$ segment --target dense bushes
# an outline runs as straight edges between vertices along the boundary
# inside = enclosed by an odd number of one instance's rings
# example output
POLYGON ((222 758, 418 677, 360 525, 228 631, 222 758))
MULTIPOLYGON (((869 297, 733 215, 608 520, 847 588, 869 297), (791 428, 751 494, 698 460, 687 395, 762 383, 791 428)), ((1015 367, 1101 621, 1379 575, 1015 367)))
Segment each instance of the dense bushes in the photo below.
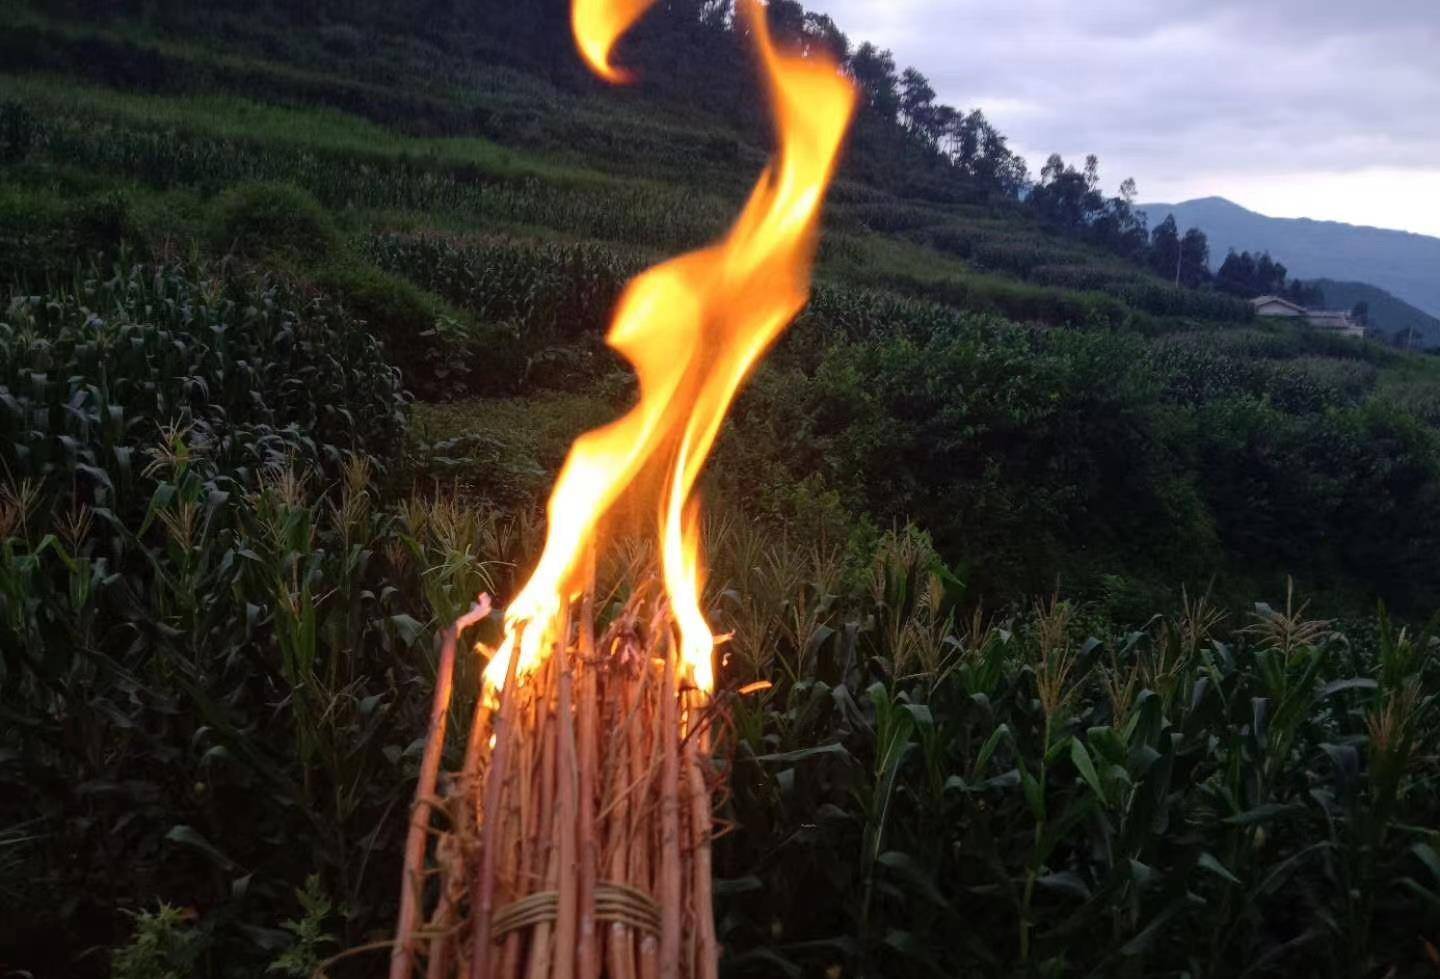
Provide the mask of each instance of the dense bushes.
POLYGON ((717 861, 720 925, 732 976, 850 975, 1006 977, 1020 975, 1424 975, 1440 884, 1432 747, 1440 742, 1436 640, 1386 623, 1343 633, 1292 598, 1234 617, 1195 597, 1134 627, 1117 627, 1087 607, 1051 599, 1015 614, 958 616, 951 600, 954 578, 911 531, 882 540, 864 597, 833 599, 837 567, 800 560, 738 563, 729 584, 744 603, 732 619, 737 636, 762 634, 767 642, 735 652, 743 663, 757 651, 777 686, 753 699, 736 701, 731 816, 744 830, 721 839, 717 861))
POLYGON ((1187 316, 1201 319, 1234 323, 1247 322, 1253 318, 1253 311, 1248 303, 1217 292, 1200 289, 1187 289, 1148 280, 1138 280, 1119 286, 1106 286, 1106 291, 1122 299, 1135 308, 1159 316, 1187 316))
POLYGON ((926 227, 910 236, 915 240, 941 251, 970 260, 980 269, 1003 272, 1020 277, 1030 277, 1033 272, 1042 268, 1088 262, 1093 257, 1072 248, 1060 245, 1037 229, 1029 229, 1028 233, 1009 228, 971 227, 961 224, 926 227))
POLYGON ((72 31, 33 22, 14 25, 0 41, 0 54, 10 70, 60 74, 131 91, 178 93, 213 90, 240 90, 272 101, 327 105, 417 133, 455 133, 473 124, 472 114, 433 97, 398 91, 388 86, 335 79, 240 58, 221 60, 201 56, 199 51, 172 44, 162 48, 102 31, 72 31))
POLYGON ((908 231, 933 225, 944 219, 942 213, 933 208, 906 204, 896 200, 856 203, 832 207, 828 217, 837 230, 867 229, 878 232, 891 232, 908 231))
POLYGON ((1114 328, 1124 326, 1132 315, 1124 302, 1102 293, 1073 292, 980 275, 942 278, 926 278, 900 273, 875 276, 869 284, 966 310, 998 314, 1018 322, 1047 324, 1061 326, 1114 328))
POLYGON ((285 463, 335 473, 357 452, 381 470, 397 448, 404 423, 400 381, 372 338, 323 301, 304 299, 280 283, 256 277, 198 278, 186 268, 134 266, 79 279, 71 289, 46 296, 20 296, 12 299, 0 325, 0 461, 10 481, 33 481, 45 491, 75 496, 75 504, 128 510, 144 500, 142 450, 158 444, 165 430, 181 430, 216 471, 244 487, 263 468, 285 463), (141 485, 138 499, 123 491, 141 485))
POLYGON ((1215 331, 1167 336, 1149 346, 1147 359, 1165 380, 1163 398, 1179 404, 1198 405, 1240 393, 1268 401, 1278 408, 1293 413, 1309 413, 1360 403, 1374 387, 1378 374, 1374 366, 1360 359, 1342 359, 1299 355, 1283 358, 1261 358, 1246 354, 1232 337, 1215 331))
POLYGON ((1202 582, 1223 566, 1231 579, 1289 571, 1336 594, 1380 594, 1409 608, 1427 608, 1440 594, 1440 576, 1418 562, 1440 526, 1440 437, 1425 423, 1397 408, 1369 402, 1374 368, 1360 360, 1302 358, 1266 360, 1232 354, 1233 342, 1223 331, 1156 340, 1108 333, 1026 330, 878 295, 824 289, 741 401, 718 477, 740 499, 758 486, 817 478, 851 510, 879 521, 914 519, 991 595, 1040 590, 1062 572, 1074 587, 1093 587, 1119 568, 1131 576, 1202 582))
POLYGON ((437 563, 436 548, 473 548, 469 533, 417 508, 401 537, 376 497, 404 429, 404 404, 397 376, 370 337, 330 306, 258 277, 209 278, 179 267, 137 267, 78 282, 71 291, 13 298, 0 322, 0 707, 0 833, 30 827, 7 844, 5 872, 27 880, 23 894, 5 893, 0 938, 8 963, 28 962, 41 973, 75 974, 78 949, 123 944, 129 925, 117 912, 167 899, 206 913, 205 961, 212 974, 255 975, 286 943, 274 915, 308 871, 318 871, 363 915, 375 882, 362 872, 363 854, 387 845, 395 829, 379 820, 401 793, 408 755, 386 735, 423 725, 415 670, 397 656, 415 645, 429 616, 449 614, 480 581, 478 565, 451 558, 452 577, 422 583, 400 572, 437 563), (304 867, 278 841, 308 838, 304 867), (387 539, 393 544, 387 572, 378 554, 387 539))
POLYGON ((1059 263, 1038 265, 1030 269, 1027 275, 1029 280, 1038 284, 1085 291, 1105 291, 1133 281, 1137 276, 1137 272, 1096 265, 1059 263))
POLYGON ((77 192, 72 194, 35 193, 25 189, 0 187, 0 283, 5 288, 24 286, 40 289, 58 274, 68 275, 90 264, 98 256, 116 256, 123 247, 131 258, 144 257, 150 249, 135 217, 132 201, 124 191, 77 192))
POLYGON ((476 239, 457 241, 437 236, 384 235, 367 239, 364 253, 383 269, 403 275, 464 308, 482 322, 516 324, 533 344, 599 337, 605 332, 624 284, 644 267, 641 261, 603 245, 534 243, 510 239, 476 239))
POLYGON ((1440 545, 1440 440, 1433 429, 1382 403, 1296 416, 1249 398, 1229 398, 1207 407, 1186 419, 1183 445, 1194 465, 1226 552, 1254 562, 1297 571, 1315 584, 1336 588, 1358 583, 1363 593, 1376 593, 1413 607, 1433 601, 1438 586, 1433 564, 1424 557, 1440 545))
MULTIPOLYGON (((445 350, 437 354, 436 381, 426 388, 444 398, 443 385, 450 384, 450 396, 468 393, 509 394, 536 388, 591 383, 607 361, 600 359, 603 339, 624 283, 641 268, 641 262, 606 246, 591 244, 531 243, 509 239, 454 240, 437 236, 390 235, 367 238, 362 253, 387 273, 418 284, 449 301, 479 326, 452 336, 445 350)), ((402 343, 396 349, 403 358, 407 347, 402 343)))
POLYGON ((22 103, 8 100, 0 103, 0 164, 11 164, 23 161, 43 137, 43 128, 34 113, 22 103))
POLYGON ((227 190, 216 202, 212 235, 219 250, 253 258, 276 256, 310 263, 325 260, 337 249, 338 235, 330 216, 311 195, 286 184, 243 184, 227 190))
POLYGON ((763 370, 740 412, 742 423, 728 447, 736 456, 721 472, 735 471, 742 482, 756 473, 820 474, 855 509, 883 521, 911 519, 932 530, 942 551, 966 568, 987 594, 1044 589, 1061 566, 1083 566, 1087 554, 1123 551, 1131 558, 1198 574, 1214 550, 1201 546, 1206 530, 1204 512, 1170 485, 1166 452, 1154 443, 1148 414, 1156 379, 1143 370, 1142 345, 1132 338, 1076 333, 1043 333, 971 322, 960 330, 828 344, 811 370, 788 366, 783 355, 774 369, 763 370))
POLYGON ((1032 282, 1070 289, 1100 291, 1119 298, 1132 308, 1156 316, 1182 316, 1202 320, 1231 323, 1247 322, 1254 317, 1248 302, 1211 290, 1181 288, 1150 277, 1137 270, 1123 270, 1101 266, 1085 265, 1047 264, 1034 266, 1025 273, 1032 282))

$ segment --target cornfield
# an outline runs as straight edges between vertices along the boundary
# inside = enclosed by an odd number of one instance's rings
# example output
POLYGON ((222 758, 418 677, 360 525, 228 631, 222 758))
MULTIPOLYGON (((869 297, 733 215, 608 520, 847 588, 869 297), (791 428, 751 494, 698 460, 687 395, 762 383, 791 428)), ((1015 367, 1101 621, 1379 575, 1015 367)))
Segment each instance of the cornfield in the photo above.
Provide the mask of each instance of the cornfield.
MULTIPOLYGON (((705 610, 720 646, 714 922, 724 976, 1432 977, 1440 973, 1440 640, 1426 620, 1440 602, 1440 385, 1430 360, 1351 340, 1254 324, 1247 303, 1211 290, 1178 289, 968 186, 933 201, 906 174, 887 182, 883 141, 855 147, 835 189, 812 300, 734 407, 707 490, 705 610)), ((0 38, 8 72, 0 99, 0 909, 0 972, 133 978, 375 975, 390 956, 406 831, 448 627, 482 591, 506 601, 541 549, 539 501, 571 437, 633 394, 600 340, 624 282, 649 260, 714 238, 765 152, 722 116, 598 97, 492 61, 493 48, 377 36, 335 22, 307 32, 228 13, 202 42, 124 22, 58 26, 38 3, 24 19, 0 38), (309 248, 226 234, 254 199, 292 223, 313 218, 309 248)), ((484 661, 456 656, 443 771, 462 771, 484 661)), ((712 112, 738 97, 696 69, 712 112)), ((212 4, 138 4, 205 20, 212 4)), ((637 596, 623 586, 600 613, 605 626, 637 596)), ((490 617, 466 635, 493 646, 500 625, 490 617)))

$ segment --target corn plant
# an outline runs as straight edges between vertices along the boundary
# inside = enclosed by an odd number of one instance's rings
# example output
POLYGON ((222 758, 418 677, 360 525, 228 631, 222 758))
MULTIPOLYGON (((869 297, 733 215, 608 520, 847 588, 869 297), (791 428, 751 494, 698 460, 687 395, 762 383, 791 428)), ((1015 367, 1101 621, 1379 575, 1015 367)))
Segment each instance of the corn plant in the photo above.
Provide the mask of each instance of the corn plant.
POLYGON ((1434 675, 1433 638, 1382 621, 1375 639, 1349 638, 1335 626, 1309 617, 1290 586, 1282 606, 1258 605, 1249 617, 1221 615, 1209 598, 1182 595, 1176 611, 1098 638, 1083 631, 1095 621, 1074 603, 1055 599, 988 618, 941 615, 946 655, 931 672, 895 668, 909 629, 935 629, 928 598, 895 617, 901 588, 892 545, 877 561, 877 587, 837 603, 810 672, 795 681, 778 671, 763 703, 735 704, 745 738, 734 761, 732 814, 743 830, 722 845, 722 923, 729 974, 976 975, 1280 975, 1302 970, 1337 976, 1423 969, 1435 925, 1434 751, 1440 740, 1426 678, 1434 675), (839 641, 848 633, 863 652, 848 672, 835 666, 857 648, 839 641))

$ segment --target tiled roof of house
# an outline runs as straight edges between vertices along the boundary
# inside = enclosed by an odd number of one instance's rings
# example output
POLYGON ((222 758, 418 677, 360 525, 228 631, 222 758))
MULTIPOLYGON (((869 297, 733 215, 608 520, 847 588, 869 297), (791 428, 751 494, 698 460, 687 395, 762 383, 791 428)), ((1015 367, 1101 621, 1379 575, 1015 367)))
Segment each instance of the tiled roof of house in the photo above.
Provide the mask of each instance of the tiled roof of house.
POLYGON ((1287 307, 1293 310, 1298 314, 1304 314, 1308 311, 1303 307, 1291 301, 1278 296, 1270 295, 1253 298, 1251 301, 1253 307, 1258 308, 1273 303, 1277 303, 1287 307))

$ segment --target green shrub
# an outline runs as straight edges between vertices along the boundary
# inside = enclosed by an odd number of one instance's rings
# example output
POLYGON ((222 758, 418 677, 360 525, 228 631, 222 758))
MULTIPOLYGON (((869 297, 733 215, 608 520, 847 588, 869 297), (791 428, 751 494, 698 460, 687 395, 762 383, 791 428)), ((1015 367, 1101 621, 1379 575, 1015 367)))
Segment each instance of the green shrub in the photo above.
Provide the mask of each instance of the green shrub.
MULTIPOLYGON (((1336 595, 1377 594, 1406 609, 1424 609, 1440 596, 1440 578, 1418 560, 1440 523, 1440 440, 1421 414, 1368 401, 1377 376, 1366 362, 1299 355, 1305 341, 1296 341, 1291 359, 1271 360, 1231 353, 1237 341, 1228 331, 1182 333, 1151 341, 1127 333, 1025 330, 921 300, 822 286, 736 406, 733 435, 722 441, 716 477, 730 500, 784 499, 786 490, 813 477, 840 494, 842 508, 882 524, 912 518, 932 531, 947 557, 974 570, 972 577, 988 594, 1038 590, 1061 573, 1070 587, 1089 594, 1108 575, 1202 582, 1223 567, 1244 587, 1254 574, 1291 572, 1336 595)), ((1427 404, 1410 393, 1404 403, 1427 404)))
POLYGON ((58 273, 67 275, 94 262, 104 263, 117 258, 124 248, 129 259, 145 258, 149 253, 148 243, 136 219, 130 196, 125 191, 57 190, 51 187, 19 185, 0 190, 0 287, 19 285, 34 290, 43 289, 58 273))
POLYGON ((142 236, 135 219, 130 198, 124 192, 114 191, 78 203, 67 219, 73 231, 76 247, 87 252, 113 256, 122 245, 129 245, 133 251, 135 246, 143 244, 142 236))
POLYGON ((422 343, 422 337, 433 333, 438 322, 449 313, 447 308, 434 296, 407 280, 360 263, 347 261, 326 266, 317 276, 317 284, 329 292, 354 315, 365 322, 376 336, 382 339, 402 357, 407 349, 422 343))
POLYGON ((204 952, 204 935, 195 928, 193 911, 187 913, 181 909, 162 902, 154 912, 145 911, 134 914, 135 932, 131 942, 114 953, 111 966, 114 979, 185 979, 193 974, 204 952))
POLYGON ((23 103, 8 100, 0 103, 0 164, 9 164, 23 161, 43 137, 43 128, 31 110, 23 103))
POLYGON ((1102 293, 1073 292, 987 276, 924 278, 906 274, 892 273, 876 277, 874 285, 974 312, 997 313, 1017 322, 1047 324, 1057 326, 1114 328, 1123 326, 1129 321, 1130 313, 1123 301, 1102 293))
POLYGON ((66 240, 64 225, 67 210, 63 202, 54 196, 19 187, 0 187, 0 287, 24 286, 43 281, 46 275, 65 270, 70 263, 72 256, 66 240))
POLYGON ((1172 571, 1199 559, 1193 537, 1181 542, 1169 499, 1155 490, 1164 462, 1146 429, 1154 382, 1143 369, 1140 340, 1113 335, 1004 329, 973 321, 962 329, 918 336, 903 333, 859 341, 829 340, 812 368, 783 357, 761 372, 737 412, 737 430, 716 470, 722 480, 734 477, 734 498, 760 473, 790 472, 797 480, 815 472, 841 493, 847 505, 883 523, 911 517, 932 532, 945 555, 976 570, 976 583, 988 593, 1040 589, 1072 555, 1119 549, 1170 561, 1172 571))
POLYGON ((1030 269, 1026 277, 1034 283, 1084 291, 1104 291, 1121 283, 1132 281, 1140 275, 1136 272, 1118 270, 1101 266, 1059 263, 1038 265, 1030 269))
POLYGON ((1057 249, 1042 239, 1038 241, 993 241, 977 244, 970 258, 976 268, 982 270, 995 270, 1021 277, 1030 277, 1034 269, 1075 259, 1074 253, 1057 249))
POLYGON ((275 183, 251 183, 236 186, 223 193, 215 203, 212 221, 212 239, 218 249, 251 258, 279 257, 307 264, 322 261, 337 250, 339 237, 330 215, 311 194, 291 185, 275 183))
POLYGON ((526 379, 525 356, 517 335, 501 326, 476 325, 470 316, 407 279, 352 259, 328 264, 317 276, 317 284, 331 295, 374 336, 383 343, 389 361, 398 367, 409 389, 427 400, 445 400, 471 395, 512 391, 526 379))
POLYGON ((514 323, 537 345, 581 338, 596 339, 606 332, 622 288, 645 265, 638 258, 605 245, 537 242, 504 238, 451 239, 439 236, 410 236, 392 234, 369 237, 363 251, 382 268, 407 277, 469 311, 480 322, 514 323))
POLYGON ((1241 323, 1254 320, 1253 310, 1248 302, 1212 290, 1180 288, 1160 281, 1140 280, 1106 286, 1105 290, 1122 299, 1135 308, 1159 316, 1187 316, 1223 322, 1241 323))
POLYGON ((983 237, 978 233, 963 227, 950 226, 944 227, 926 228, 922 234, 917 236, 921 241, 938 250, 963 258, 970 258, 983 237))
POLYGON ((937 209, 891 201, 886 202, 845 204, 832 208, 833 218, 840 227, 868 229, 872 231, 887 233, 913 230, 937 224, 944 220, 944 213, 937 209))
POLYGON ((602 361, 602 341, 625 283, 643 267, 638 259, 605 245, 535 242, 497 238, 454 240, 443 237, 387 234, 368 238, 363 253, 394 276, 402 275, 461 308, 467 320, 481 324, 465 331, 472 342, 463 354, 449 358, 445 369, 471 368, 463 389, 449 393, 515 393, 532 387, 566 387, 592 380, 602 361))

